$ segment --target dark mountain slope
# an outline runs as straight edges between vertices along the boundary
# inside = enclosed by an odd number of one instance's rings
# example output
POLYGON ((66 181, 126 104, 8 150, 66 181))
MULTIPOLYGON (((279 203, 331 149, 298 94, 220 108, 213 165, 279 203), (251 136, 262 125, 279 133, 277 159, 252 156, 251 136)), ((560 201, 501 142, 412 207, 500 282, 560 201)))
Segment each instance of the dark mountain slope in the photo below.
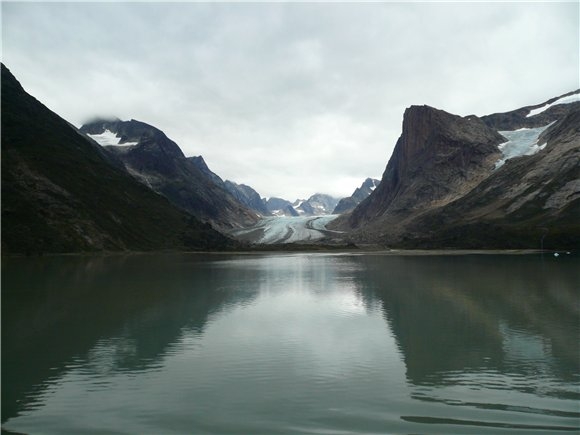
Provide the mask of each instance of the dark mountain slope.
POLYGON ((175 205, 185 210, 203 221, 208 222, 223 231, 250 225, 256 222, 258 218, 255 212, 249 209, 238 201, 206 171, 200 169, 198 160, 185 157, 178 145, 166 136, 161 130, 140 121, 97 120, 81 127, 80 131, 90 135, 100 135, 108 131, 119 137, 119 146, 107 146, 124 164, 128 171, 150 188, 166 197, 175 205))
POLYGON ((453 246, 498 248, 502 247, 531 248, 576 249, 580 246, 580 109, 570 113, 546 130, 540 138, 540 142, 547 142, 546 148, 536 154, 511 159, 465 196, 439 210, 434 210, 420 217, 409 229, 407 246, 453 246))
POLYGON ((222 187, 226 190, 238 201, 245 206, 255 211, 264 216, 269 216, 270 213, 265 206, 259 194, 252 187, 242 184, 238 184, 229 180, 224 181, 218 175, 211 171, 202 156, 197 156, 193 157, 189 157, 188 160, 195 164, 200 170, 216 184, 222 187))
POLYGON ((365 199, 373 192, 380 182, 380 180, 373 179, 371 178, 367 178, 360 187, 356 188, 352 195, 349 197, 342 198, 338 203, 334 209, 332 213, 335 214, 339 214, 347 212, 353 209, 365 199))
POLYGON ((423 248, 539 248, 543 241, 545 248, 571 249, 580 247, 580 105, 572 92, 542 104, 481 118, 470 116, 463 118, 427 107, 412 107, 405 112, 402 132, 378 188, 350 214, 341 216, 329 226, 349 231, 353 241, 400 247, 423 248))
POLYGON ((225 188, 240 202, 248 207, 264 216, 269 216, 270 214, 263 202, 258 192, 257 192, 251 187, 244 184, 238 184, 227 179, 224 183, 225 188))
POLYGON ((427 106, 413 106, 405 111, 403 122, 403 131, 396 145, 379 185, 368 198, 361 202, 350 214, 339 217, 331 226, 345 230, 362 228, 375 234, 387 231, 394 235, 403 231, 407 219, 425 210, 441 206, 456 199, 469 191, 487 175, 500 155, 497 145, 505 141, 504 137, 488 127, 475 116, 461 117, 427 106))
POLYGON ((16 253, 69 252, 111 250, 204 249, 224 248, 232 245, 231 241, 194 218, 170 205, 168 201, 134 180, 127 172, 111 163, 105 152, 27 93, 3 64, 1 77, 2 97, 2 254, 16 253))

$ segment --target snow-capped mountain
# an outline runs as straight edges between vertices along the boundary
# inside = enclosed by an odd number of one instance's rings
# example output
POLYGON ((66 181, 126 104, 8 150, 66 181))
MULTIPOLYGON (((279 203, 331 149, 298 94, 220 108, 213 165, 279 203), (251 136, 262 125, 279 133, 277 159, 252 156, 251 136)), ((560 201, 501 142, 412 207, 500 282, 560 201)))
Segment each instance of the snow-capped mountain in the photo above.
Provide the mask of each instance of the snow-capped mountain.
POLYGON ((291 206, 297 211, 299 215, 312 216, 318 216, 331 214, 338 203, 339 199, 326 194, 316 193, 305 200, 301 199, 296 200, 291 206))
POLYGON ((98 142, 117 157, 134 177, 153 190, 164 196, 175 205, 187 211, 201 220, 207 222, 224 231, 254 224, 259 218, 258 214, 236 199, 225 187, 218 176, 211 172, 201 157, 187 158, 176 143, 171 140, 160 130, 153 126, 137 120, 123 121, 117 119, 109 120, 100 119, 83 125, 79 131, 98 142))

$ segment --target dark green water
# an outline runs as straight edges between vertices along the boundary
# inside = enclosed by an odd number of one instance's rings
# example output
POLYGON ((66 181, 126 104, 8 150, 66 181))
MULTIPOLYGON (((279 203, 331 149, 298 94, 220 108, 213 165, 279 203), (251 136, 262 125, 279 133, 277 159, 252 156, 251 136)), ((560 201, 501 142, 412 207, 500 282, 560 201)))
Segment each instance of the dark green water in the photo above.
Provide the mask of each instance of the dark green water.
POLYGON ((580 432, 580 260, 571 256, 406 256, 297 254, 289 255, 162 255, 94 258, 62 257, 2 260, 2 427, 7 430, 30 434, 278 434, 547 434, 580 432))

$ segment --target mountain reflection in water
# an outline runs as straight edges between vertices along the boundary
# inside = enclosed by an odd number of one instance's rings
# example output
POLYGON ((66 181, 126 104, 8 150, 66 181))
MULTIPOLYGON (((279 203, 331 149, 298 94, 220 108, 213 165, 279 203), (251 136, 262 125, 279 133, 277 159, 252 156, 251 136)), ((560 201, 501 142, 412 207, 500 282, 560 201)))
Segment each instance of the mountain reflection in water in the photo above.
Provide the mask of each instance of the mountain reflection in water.
POLYGON ((31 433, 88 433, 92 432, 141 433, 305 433, 346 431, 361 433, 491 433, 533 430, 535 434, 579 429, 579 273, 577 257, 543 258, 536 256, 421 256, 294 254, 290 255, 166 255, 27 258, 3 259, 2 270, 2 424, 6 429, 31 433))

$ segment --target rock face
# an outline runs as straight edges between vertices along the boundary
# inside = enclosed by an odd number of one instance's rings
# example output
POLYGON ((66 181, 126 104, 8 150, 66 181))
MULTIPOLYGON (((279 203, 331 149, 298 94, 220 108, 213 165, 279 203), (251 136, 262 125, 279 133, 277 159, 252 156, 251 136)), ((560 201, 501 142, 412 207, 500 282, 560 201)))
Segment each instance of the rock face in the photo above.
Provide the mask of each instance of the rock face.
POLYGON ((161 130, 140 121, 98 120, 81 127, 80 131, 97 140, 107 137, 119 138, 119 143, 112 145, 103 144, 122 161, 128 171, 144 184, 165 197, 174 204, 190 213, 204 222, 208 222, 220 230, 225 231, 254 224, 258 219, 257 214, 236 200, 220 183, 221 179, 211 172, 201 157, 186 158, 177 144, 168 138, 161 130))
POLYGON ((365 199, 373 192, 380 182, 380 180, 369 178, 367 178, 359 188, 356 188, 352 195, 341 199, 333 210, 332 214, 341 214, 352 210, 365 199))
POLYGON ((96 144, 24 91, 12 74, 2 65, 1 79, 2 91, 2 253, 52 253, 96 251, 179 249, 219 249, 233 246, 233 242, 193 217, 171 205, 167 200, 144 186, 127 173, 118 159, 96 144))
POLYGON ((406 246, 442 246, 519 248, 577 249, 580 245, 580 156, 580 109, 569 113, 546 130, 538 141, 546 143, 546 147, 534 155, 517 157, 509 160, 465 196, 439 210, 434 210, 420 217, 409 229, 409 238, 406 242, 406 246))
POLYGON ((413 106, 405 112, 402 132, 379 185, 373 193, 350 213, 338 218, 330 227, 350 231, 354 241, 401 247, 537 248, 542 237, 554 246, 566 247, 579 246, 579 240, 580 162, 580 107, 571 93, 536 106, 530 106, 511 112, 479 118, 474 116, 460 117, 425 106, 413 106), (497 130, 511 135, 523 126, 546 128, 533 146, 526 148, 531 153, 510 159, 502 166, 498 165, 509 142, 497 130), (566 95, 568 104, 557 104, 566 95))
POLYGON ((473 116, 463 118, 428 106, 413 106, 405 111, 403 122, 403 132, 399 139, 379 185, 370 196, 356 207, 350 215, 338 219, 338 223, 347 228, 355 229, 370 225, 380 228, 385 227, 402 230, 402 224, 405 219, 427 209, 445 204, 463 195, 477 184, 491 170, 501 154, 497 146, 506 140, 499 133, 485 125, 481 120, 473 116))

